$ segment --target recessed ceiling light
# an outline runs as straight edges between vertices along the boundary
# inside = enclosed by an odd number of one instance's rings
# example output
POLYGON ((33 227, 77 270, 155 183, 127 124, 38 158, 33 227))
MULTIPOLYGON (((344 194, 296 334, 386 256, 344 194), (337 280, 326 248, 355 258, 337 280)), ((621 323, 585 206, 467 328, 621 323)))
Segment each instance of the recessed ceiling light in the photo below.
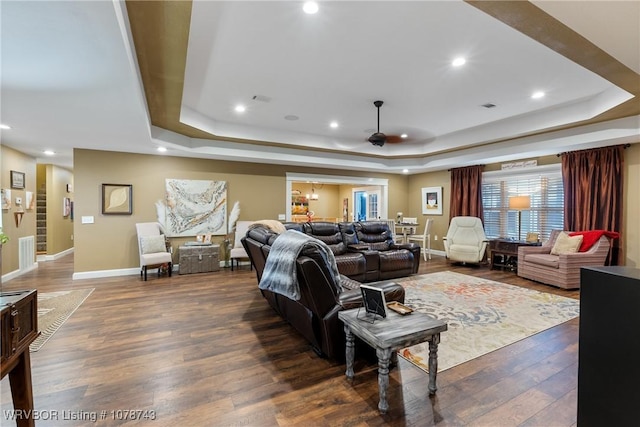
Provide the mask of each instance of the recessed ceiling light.
POLYGON ((409 170, 405 168, 406 169, 404 169, 401 171, 405 174, 409 173, 409 170))
POLYGON ((534 92, 531 96, 532 99, 539 99, 544 97, 545 95, 545 93, 541 91, 536 91, 538 92, 534 92))
POLYGON ((466 59, 462 57, 457 57, 459 58, 455 58, 452 62, 452 66, 457 67, 464 65, 466 63, 466 59))
POLYGON ((56 153, 52 150, 44 150, 44 154, 50 156, 56 155, 54 154, 56 153))
POLYGON ((166 152, 167 150, 167 148, 165 147, 161 147, 163 146, 157 148, 158 153, 159 152, 166 152))
POLYGON ((234 108, 236 112, 241 113, 246 111, 246 107, 243 105, 238 105, 234 108))
POLYGON ((3 124, 0 124, 0 129, 11 129, 11 127, 7 125, 3 124))
POLYGON ((332 128, 336 128, 338 127, 338 123, 335 121, 334 121, 330 123, 330 127, 332 128))
POLYGON ((401 139, 402 137, 403 139, 408 137, 408 134, 404 133, 400 135, 401 139))
POLYGON ((308 1, 304 3, 303 8, 304 12, 308 14, 313 14, 317 13, 319 9, 318 4, 314 1, 308 1))

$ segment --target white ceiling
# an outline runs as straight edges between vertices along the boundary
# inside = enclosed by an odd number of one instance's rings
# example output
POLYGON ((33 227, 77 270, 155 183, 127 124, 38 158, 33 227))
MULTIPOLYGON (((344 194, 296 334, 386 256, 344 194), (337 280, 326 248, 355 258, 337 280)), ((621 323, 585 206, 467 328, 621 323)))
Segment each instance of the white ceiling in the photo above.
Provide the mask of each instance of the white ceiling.
MULTIPOLYGON (((0 2, 2 44, 0 121, 13 129, 1 131, 2 143, 46 162, 71 168, 73 147, 154 154, 157 146, 169 147, 169 155, 393 172, 408 168, 412 173, 468 164, 508 161, 600 145, 640 141, 638 116, 543 134, 545 130, 591 118, 629 99, 633 95, 472 6, 460 1, 321 2, 317 15, 304 15, 299 1, 265 2, 195 1, 193 5, 180 121, 232 141, 195 139, 151 126, 123 2, 101 1, 0 2), (387 134, 409 133, 409 141, 377 147, 365 140, 376 129, 375 99, 386 101, 380 112, 380 130, 387 134), (461 68, 451 68, 450 61, 464 55, 468 62, 461 68), (538 89, 548 93, 542 100, 531 100, 530 94, 538 89), (232 109, 240 102, 248 108, 241 116, 232 109), (43 157, 45 148, 57 151, 54 157, 43 157), (237 138, 260 141, 256 144, 237 142, 237 138), (327 126, 332 119, 340 124, 336 130, 327 126), (285 120, 286 115, 297 115, 298 121, 285 120), (486 103, 497 104, 492 110, 480 106, 486 103)), ((542 2, 534 3, 638 73, 640 69, 640 1, 614 2, 542 2)))

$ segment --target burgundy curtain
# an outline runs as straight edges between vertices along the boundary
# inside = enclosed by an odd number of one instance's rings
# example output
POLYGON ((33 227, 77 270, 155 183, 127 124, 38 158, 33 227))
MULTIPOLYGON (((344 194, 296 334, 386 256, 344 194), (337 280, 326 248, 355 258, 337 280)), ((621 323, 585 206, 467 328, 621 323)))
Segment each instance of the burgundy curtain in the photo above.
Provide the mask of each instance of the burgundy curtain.
MULTIPOLYGON (((564 207, 564 225, 566 230, 576 231, 591 230, 603 230, 620 232, 622 227, 623 168, 624 146, 614 146, 566 153, 562 155, 562 170, 565 202, 564 207)), ((610 263, 617 266, 617 261, 620 250, 620 239, 614 239, 610 263)))
POLYGON ((481 189, 482 179, 483 165, 477 165, 468 167, 451 169, 451 186, 450 209, 450 217, 461 216, 472 216, 480 218, 483 222, 482 187, 481 189))

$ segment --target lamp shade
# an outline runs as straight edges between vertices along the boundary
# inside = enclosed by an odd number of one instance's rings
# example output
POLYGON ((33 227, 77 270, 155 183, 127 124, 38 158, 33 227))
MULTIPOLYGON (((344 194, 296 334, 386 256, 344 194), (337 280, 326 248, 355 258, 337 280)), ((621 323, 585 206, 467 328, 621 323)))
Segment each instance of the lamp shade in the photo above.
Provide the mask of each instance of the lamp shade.
POLYGON ((530 196, 515 196, 509 198, 509 209, 516 210, 518 210, 529 209, 531 205, 530 196))

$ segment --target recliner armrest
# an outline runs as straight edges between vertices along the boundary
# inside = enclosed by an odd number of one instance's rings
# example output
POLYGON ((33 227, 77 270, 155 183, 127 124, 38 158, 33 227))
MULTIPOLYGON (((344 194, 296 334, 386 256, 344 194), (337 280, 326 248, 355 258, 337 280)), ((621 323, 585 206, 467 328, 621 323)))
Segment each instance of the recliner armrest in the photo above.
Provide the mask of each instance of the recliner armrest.
POLYGON ((394 243, 389 246, 390 249, 405 249, 410 250, 420 246, 414 243, 394 243))
POLYGON ((360 289, 346 290, 338 295, 338 302, 343 309, 357 308, 362 306, 362 294, 360 289))

